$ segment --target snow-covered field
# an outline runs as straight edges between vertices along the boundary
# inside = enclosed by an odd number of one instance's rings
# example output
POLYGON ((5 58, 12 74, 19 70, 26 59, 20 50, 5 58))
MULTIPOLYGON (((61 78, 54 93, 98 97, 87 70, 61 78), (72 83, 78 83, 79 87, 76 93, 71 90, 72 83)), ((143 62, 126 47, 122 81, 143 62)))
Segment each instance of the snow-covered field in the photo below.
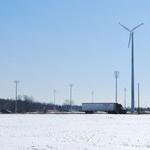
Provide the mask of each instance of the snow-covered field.
POLYGON ((54 115, 56 114, 50 115, 4 115, 0 114, 0 150, 123 150, 139 150, 150 150, 150 115, 112 115, 104 114, 82 115, 54 115))

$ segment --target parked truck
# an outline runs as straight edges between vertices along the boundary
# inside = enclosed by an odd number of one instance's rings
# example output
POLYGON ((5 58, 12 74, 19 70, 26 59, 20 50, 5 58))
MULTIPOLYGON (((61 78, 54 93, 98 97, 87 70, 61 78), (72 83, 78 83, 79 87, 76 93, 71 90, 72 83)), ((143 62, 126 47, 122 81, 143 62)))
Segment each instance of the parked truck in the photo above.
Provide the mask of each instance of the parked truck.
POLYGON ((113 114, 125 114, 126 112, 126 111, 122 106, 121 104, 115 103, 82 103, 82 111, 86 113, 94 113, 99 111, 113 114))

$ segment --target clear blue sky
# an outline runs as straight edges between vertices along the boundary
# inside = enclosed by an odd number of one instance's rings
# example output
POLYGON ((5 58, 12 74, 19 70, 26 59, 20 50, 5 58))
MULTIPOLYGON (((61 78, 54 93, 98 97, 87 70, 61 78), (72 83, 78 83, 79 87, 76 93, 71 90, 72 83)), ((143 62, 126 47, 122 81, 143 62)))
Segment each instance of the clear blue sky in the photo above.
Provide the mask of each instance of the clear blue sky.
POLYGON ((123 24, 131 28, 144 21, 145 25, 138 29, 135 34, 135 77, 136 99, 137 97, 137 83, 140 82, 141 88, 141 106, 150 106, 150 70, 148 66, 150 66, 150 22, 149 11, 150 2, 145 0, 144 1, 130 0, 123 1, 119 0, 60 0, 0 0, 0 73, 0 97, 7 98, 14 98, 15 94, 15 86, 13 82, 16 79, 20 81, 18 91, 19 95, 26 95, 33 96, 37 101, 46 102, 53 102, 53 89, 57 89, 56 96, 56 103, 62 104, 64 100, 69 98, 69 83, 73 83, 73 99, 76 104, 80 104, 83 102, 91 101, 91 91, 94 90, 94 102, 101 102, 114 101, 115 93, 114 89, 115 85, 114 74, 114 69, 120 72, 118 87, 118 96, 119 102, 123 104, 123 88, 127 88, 128 105, 130 105, 130 56, 130 50, 127 46, 129 33, 118 25, 119 20, 123 24))

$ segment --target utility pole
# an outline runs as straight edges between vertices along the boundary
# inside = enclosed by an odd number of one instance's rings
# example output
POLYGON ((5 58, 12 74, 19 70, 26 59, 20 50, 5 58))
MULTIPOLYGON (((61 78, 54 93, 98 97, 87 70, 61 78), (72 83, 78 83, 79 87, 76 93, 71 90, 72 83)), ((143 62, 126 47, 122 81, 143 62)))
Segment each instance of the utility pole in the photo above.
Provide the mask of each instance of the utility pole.
POLYGON ((56 90, 54 88, 53 93, 53 97, 54 103, 53 101, 54 105, 54 111, 56 111, 56 90))
POLYGON ((117 96, 118 92, 117 94, 118 90, 117 92, 118 88, 118 82, 117 82, 119 75, 119 71, 114 71, 115 78, 116 82, 115 87, 115 101, 117 104, 118 101, 117 96))
POLYGON ((127 91, 125 87, 124 89, 124 108, 126 108, 126 91, 127 91))
POLYGON ((19 81, 17 80, 14 81, 15 85, 15 113, 19 112, 18 111, 17 105, 18 95, 18 85, 19 81))
POLYGON ((70 113, 72 110, 72 90, 73 84, 69 84, 70 90, 70 113))
POLYGON ((91 92, 92 104, 94 101, 94 91, 91 92))
POLYGON ((140 84, 138 82, 138 114, 140 114, 140 84))

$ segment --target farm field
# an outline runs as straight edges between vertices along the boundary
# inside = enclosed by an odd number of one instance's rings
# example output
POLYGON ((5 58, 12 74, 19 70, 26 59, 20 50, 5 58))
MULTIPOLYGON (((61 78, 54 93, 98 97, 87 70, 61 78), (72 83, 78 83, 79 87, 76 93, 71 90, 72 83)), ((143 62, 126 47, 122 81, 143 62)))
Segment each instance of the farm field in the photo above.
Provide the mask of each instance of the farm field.
POLYGON ((0 145, 2 150, 130 150, 150 150, 150 115, 120 115, 98 114, 85 115, 83 114, 68 114, 64 115, 58 114, 53 114, 33 115, 29 114, 21 115, 8 115, 0 114, 0 145))

